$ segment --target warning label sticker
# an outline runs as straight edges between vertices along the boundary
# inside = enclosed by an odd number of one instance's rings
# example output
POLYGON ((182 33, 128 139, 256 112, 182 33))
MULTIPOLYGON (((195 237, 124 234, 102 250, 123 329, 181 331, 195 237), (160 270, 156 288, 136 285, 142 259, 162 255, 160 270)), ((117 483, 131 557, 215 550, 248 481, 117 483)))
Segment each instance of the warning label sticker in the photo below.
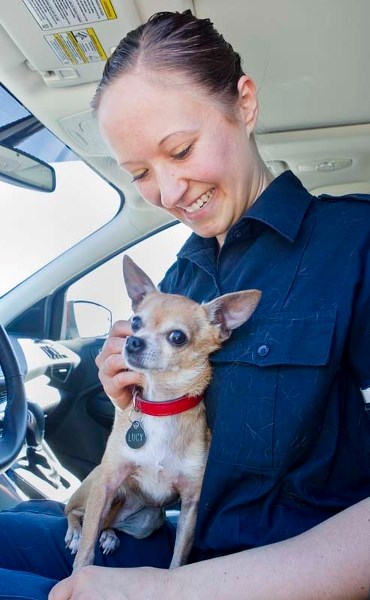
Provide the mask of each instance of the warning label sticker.
POLYGON ((88 63, 107 60, 107 56, 93 28, 86 28, 77 30, 51 34, 44 36, 46 41, 64 65, 88 63))
POLYGON ((44 31, 70 27, 72 26, 85 25, 95 22, 110 20, 118 18, 113 6, 111 0, 22 0, 42 30, 44 31))

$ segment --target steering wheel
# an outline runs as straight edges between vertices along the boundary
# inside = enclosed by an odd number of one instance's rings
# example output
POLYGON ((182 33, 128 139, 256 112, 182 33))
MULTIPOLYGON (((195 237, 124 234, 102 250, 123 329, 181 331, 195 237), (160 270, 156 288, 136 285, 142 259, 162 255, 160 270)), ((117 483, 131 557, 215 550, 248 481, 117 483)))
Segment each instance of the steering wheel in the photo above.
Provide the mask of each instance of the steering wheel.
POLYGON ((4 417, 2 434, 0 437, 0 472, 4 471, 11 466, 21 449, 25 439, 27 423, 27 401, 25 388, 19 364, 8 336, 4 328, 0 324, 0 366, 3 372, 5 380, 7 392, 7 402, 4 417))

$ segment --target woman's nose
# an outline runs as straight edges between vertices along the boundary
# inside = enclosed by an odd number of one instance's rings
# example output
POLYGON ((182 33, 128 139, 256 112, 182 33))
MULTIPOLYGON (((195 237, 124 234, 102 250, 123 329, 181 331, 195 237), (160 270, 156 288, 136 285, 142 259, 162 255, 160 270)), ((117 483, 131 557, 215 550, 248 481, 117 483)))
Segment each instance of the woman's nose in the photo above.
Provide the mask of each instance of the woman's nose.
POLYGON ((164 172, 158 177, 158 181, 161 205, 166 209, 171 209, 178 205, 186 191, 187 187, 187 183, 185 179, 177 174, 176 173, 164 172))

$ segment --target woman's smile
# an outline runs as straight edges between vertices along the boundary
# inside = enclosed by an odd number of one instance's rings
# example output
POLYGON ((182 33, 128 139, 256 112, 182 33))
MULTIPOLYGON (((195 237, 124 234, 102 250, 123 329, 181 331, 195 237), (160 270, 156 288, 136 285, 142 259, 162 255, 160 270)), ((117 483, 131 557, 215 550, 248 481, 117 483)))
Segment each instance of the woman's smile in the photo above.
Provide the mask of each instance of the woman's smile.
POLYGON ((182 208, 186 213, 192 215, 200 213, 205 206, 210 202, 214 194, 215 188, 210 188, 207 192, 203 194, 195 201, 189 206, 182 208))

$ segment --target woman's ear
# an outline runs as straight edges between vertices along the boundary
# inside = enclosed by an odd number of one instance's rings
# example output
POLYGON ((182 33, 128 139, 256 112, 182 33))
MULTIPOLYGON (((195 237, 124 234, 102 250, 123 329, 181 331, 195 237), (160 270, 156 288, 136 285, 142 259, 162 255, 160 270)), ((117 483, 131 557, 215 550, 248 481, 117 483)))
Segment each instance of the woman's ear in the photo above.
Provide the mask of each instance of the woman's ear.
POLYGON ((258 117, 258 104, 256 88, 255 84, 251 78, 246 75, 240 77, 238 84, 239 106, 244 124, 249 137, 253 133, 258 117))

